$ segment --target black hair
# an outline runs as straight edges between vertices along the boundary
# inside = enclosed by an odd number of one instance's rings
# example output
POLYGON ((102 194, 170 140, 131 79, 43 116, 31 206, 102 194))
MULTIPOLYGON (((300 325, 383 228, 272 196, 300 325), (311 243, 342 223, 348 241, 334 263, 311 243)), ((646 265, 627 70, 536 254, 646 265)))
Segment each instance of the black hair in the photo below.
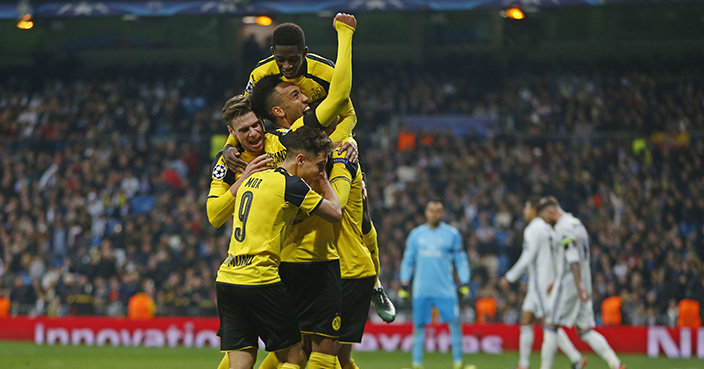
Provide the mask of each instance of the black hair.
POLYGON ((528 198, 527 202, 529 205, 531 207, 537 210, 540 204, 540 199, 541 201, 542 197, 541 195, 533 195, 528 198))
POLYGON ((279 25, 274 29, 272 37, 272 46, 275 47, 278 45, 287 46, 296 46, 302 51, 305 47, 305 36, 303 31, 300 26, 292 23, 284 23, 279 25))
POLYGON ((278 102, 274 93, 276 86, 283 82, 279 75, 271 75, 264 77, 258 81, 252 90, 250 97, 252 109, 257 116, 268 119, 274 123, 276 123, 276 118, 272 111, 272 107, 278 102))

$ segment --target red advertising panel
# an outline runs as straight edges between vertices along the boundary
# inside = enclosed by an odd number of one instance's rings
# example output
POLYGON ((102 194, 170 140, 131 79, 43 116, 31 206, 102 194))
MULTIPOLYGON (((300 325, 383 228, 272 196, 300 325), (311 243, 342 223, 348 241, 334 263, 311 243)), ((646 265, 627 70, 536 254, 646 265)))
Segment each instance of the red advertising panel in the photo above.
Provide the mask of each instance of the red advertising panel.
MULTIPOLYGON (((0 320, 0 340, 33 341, 38 344, 59 345, 73 345, 154 346, 219 347, 219 339, 216 334, 219 323, 217 318, 157 318, 146 321, 134 321, 118 318, 91 317, 37 318, 16 317, 0 320)), ((640 353, 655 357, 662 354, 672 358, 704 357, 704 328, 693 329, 685 328, 680 329, 660 326, 640 327, 621 326, 596 328, 609 342, 617 353, 640 353)), ((480 352, 498 354, 506 350, 518 350, 519 326, 498 324, 480 325, 464 324, 462 344, 464 353, 480 352)), ((362 351, 373 351, 377 350, 392 351, 397 350, 410 351, 412 344, 412 324, 373 324, 369 323, 366 328, 362 343, 354 349, 362 351)), ((445 352, 450 350, 450 335, 446 325, 431 325, 426 328, 426 348, 428 352, 438 351, 445 352)), ((588 347, 578 338, 574 329, 568 329, 567 333, 580 351, 589 351, 588 347)), ((539 351, 542 335, 541 329, 536 325, 534 350, 539 351)))

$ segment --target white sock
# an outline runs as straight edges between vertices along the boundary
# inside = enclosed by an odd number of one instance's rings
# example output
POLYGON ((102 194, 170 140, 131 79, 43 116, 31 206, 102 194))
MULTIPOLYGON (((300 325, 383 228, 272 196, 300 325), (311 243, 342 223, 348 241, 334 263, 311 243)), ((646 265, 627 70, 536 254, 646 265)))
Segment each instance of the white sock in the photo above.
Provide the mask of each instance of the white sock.
POLYGON ((530 366, 530 357, 534 340, 534 332, 532 324, 527 325, 520 325, 519 348, 519 359, 518 364, 520 367, 527 368, 530 366))
POLYGON ((559 327, 557 331, 557 345, 560 350, 569 358, 570 362, 574 364, 579 362, 582 358, 581 354, 575 347, 571 341, 562 327, 559 327))
POLYGON ((580 335, 580 338, 590 346, 600 357, 606 361, 609 367, 613 369, 617 368, 620 364, 620 360, 617 356, 604 337, 599 333, 592 329, 580 335))
POLYGON ((542 346, 541 351, 541 369, 552 369, 554 358, 557 350, 556 333, 552 328, 545 326, 543 328, 544 334, 542 346))

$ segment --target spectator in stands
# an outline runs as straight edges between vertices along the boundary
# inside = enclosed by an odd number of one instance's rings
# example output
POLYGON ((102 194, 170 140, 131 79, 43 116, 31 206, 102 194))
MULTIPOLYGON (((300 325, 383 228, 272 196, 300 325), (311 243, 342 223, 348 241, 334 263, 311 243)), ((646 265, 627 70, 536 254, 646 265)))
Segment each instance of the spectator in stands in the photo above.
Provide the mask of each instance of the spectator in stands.
POLYGON ((132 320, 148 320, 154 317, 156 313, 156 305, 153 298, 154 294, 154 282, 151 280, 145 280, 142 285, 142 291, 130 297, 128 304, 128 317, 132 320))

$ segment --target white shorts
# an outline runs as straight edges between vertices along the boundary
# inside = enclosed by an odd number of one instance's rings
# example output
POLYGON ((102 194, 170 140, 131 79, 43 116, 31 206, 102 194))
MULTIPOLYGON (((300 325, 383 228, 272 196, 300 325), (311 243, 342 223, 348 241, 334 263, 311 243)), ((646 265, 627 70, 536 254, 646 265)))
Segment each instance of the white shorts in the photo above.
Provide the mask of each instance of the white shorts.
POLYGON ((553 325, 559 326, 572 327, 576 326, 582 329, 587 329, 595 327, 595 321, 592 301, 590 300, 585 303, 580 302, 576 288, 566 288, 563 286, 550 294, 547 309, 546 322, 553 325))
POLYGON ((536 318, 541 319, 545 317, 548 300, 544 296, 533 290, 529 289, 524 298, 522 307, 522 311, 531 312, 536 318))

